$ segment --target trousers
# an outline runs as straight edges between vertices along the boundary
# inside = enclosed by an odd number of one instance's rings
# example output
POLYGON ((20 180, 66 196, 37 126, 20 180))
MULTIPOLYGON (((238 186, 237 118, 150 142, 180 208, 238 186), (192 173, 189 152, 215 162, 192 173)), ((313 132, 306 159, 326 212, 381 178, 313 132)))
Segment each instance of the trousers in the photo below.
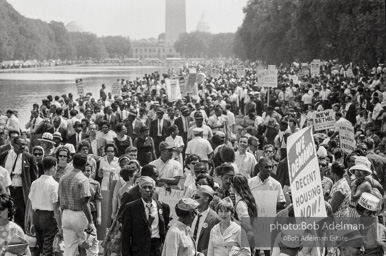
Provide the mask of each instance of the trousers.
MULTIPOLYGON (((73 211, 68 209, 64 209, 62 216, 62 221, 63 237, 65 245, 64 256, 75 256, 78 252, 78 246, 83 243, 86 239, 85 229, 87 228, 88 221, 83 211, 73 211)), ((86 256, 96 256, 97 254, 86 248, 86 256)))
POLYGON ((37 242, 39 249, 40 254, 44 256, 50 256, 54 255, 53 248, 53 242, 54 238, 58 231, 57 223, 54 217, 54 211, 46 211, 36 210, 33 214, 33 222, 35 229, 37 242))

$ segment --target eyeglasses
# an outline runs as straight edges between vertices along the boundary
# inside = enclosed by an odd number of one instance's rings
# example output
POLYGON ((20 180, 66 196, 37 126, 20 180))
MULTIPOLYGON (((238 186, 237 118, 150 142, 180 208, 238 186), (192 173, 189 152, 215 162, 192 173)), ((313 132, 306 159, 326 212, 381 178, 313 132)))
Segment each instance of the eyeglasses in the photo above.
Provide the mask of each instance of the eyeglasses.
POLYGON ((194 195, 193 194, 192 199, 199 199, 202 198, 198 195, 194 195))
POLYGON ((199 162, 193 161, 189 163, 193 165, 194 165, 198 163, 199 162))
POLYGON ((40 153, 35 153, 34 156, 42 156, 44 154, 40 153))
POLYGON ((273 169, 273 165, 268 165, 264 167, 267 169, 273 169))
POLYGON ((319 164, 319 166, 323 168, 327 167, 327 164, 319 164))
POLYGON ((270 150, 266 150, 265 153, 272 153, 274 152, 270 150))
POLYGON ((58 155, 59 158, 66 158, 68 156, 66 155, 58 155))

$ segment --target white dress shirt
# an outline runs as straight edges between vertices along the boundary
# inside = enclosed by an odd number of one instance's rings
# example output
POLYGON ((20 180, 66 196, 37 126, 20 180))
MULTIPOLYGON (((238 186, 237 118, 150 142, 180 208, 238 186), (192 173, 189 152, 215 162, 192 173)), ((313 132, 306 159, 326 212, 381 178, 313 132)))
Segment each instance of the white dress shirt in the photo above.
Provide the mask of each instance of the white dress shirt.
POLYGON ((152 200, 151 205, 151 211, 149 214, 149 210, 147 206, 148 202, 147 204, 143 199, 141 199, 144 205, 146 217, 147 219, 150 214, 154 219, 152 222, 151 227, 152 232, 151 237, 152 238, 160 238, 159 231, 159 221, 157 205, 155 201, 156 200, 152 200))
POLYGON ((195 242, 197 246, 198 244, 199 238, 203 225, 208 214, 210 208, 206 209, 206 210, 196 215, 193 221, 191 226, 192 234, 194 233, 195 228, 198 218, 199 215, 201 215, 199 222, 199 226, 198 227, 196 240, 195 242))

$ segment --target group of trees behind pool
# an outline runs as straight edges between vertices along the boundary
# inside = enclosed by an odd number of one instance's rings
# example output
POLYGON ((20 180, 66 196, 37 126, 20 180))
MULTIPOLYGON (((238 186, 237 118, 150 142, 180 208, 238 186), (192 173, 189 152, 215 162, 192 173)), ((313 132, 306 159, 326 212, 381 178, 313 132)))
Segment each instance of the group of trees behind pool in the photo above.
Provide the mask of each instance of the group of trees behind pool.
MULTIPOLYGON (((258 60, 271 64, 289 63, 294 61, 301 62, 308 62, 314 59, 337 59, 341 62, 350 62, 374 64, 385 61, 386 47, 385 0, 380 0, 249 0, 244 10, 245 17, 242 24, 235 33, 226 33, 214 34, 199 32, 184 33, 174 45, 175 49, 180 53, 181 57, 204 57, 208 58, 227 57, 235 57, 245 60, 258 60)), ((94 34, 86 32, 68 32, 63 23, 54 21, 49 23, 38 20, 27 18, 21 15, 5 0, 0 0, 0 60, 61 59, 66 60, 114 58, 130 57, 131 40, 127 37, 117 36, 98 37, 94 34)), ((233 13, 225 13, 230 17, 233 13)))

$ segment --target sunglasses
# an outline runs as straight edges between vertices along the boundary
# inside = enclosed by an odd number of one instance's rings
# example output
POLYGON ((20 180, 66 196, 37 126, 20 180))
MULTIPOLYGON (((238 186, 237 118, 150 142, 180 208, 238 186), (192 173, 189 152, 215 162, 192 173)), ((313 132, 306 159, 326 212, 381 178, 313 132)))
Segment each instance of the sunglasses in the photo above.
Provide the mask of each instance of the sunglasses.
POLYGON ((190 162, 190 164, 194 165, 198 163, 197 161, 194 161, 190 162))
POLYGON ((273 169, 273 165, 268 165, 264 167, 267 169, 273 169))
POLYGON ((202 198, 198 195, 194 195, 193 194, 192 199, 199 199, 202 198))
POLYGON ((319 164, 319 166, 323 168, 327 167, 327 164, 319 164))
POLYGON ((66 155, 58 155, 59 158, 66 158, 68 156, 66 155))
POLYGON ((109 153, 114 153, 116 151, 112 151, 109 150, 105 152, 109 153))
POLYGON ((34 156, 42 156, 44 154, 40 153, 35 153, 34 156))

